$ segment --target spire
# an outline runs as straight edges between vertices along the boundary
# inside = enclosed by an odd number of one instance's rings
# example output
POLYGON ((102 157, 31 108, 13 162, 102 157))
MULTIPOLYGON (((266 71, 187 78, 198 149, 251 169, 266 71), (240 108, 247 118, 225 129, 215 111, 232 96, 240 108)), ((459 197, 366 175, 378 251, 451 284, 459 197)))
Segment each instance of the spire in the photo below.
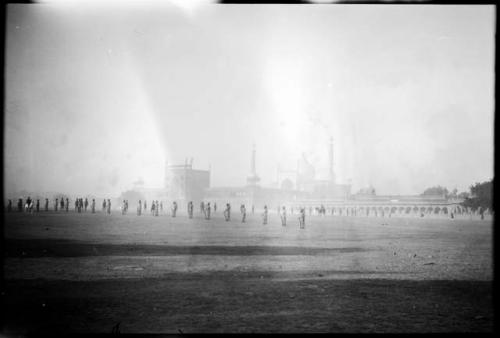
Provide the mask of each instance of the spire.
POLYGON ((250 185, 256 185, 260 180, 256 173, 256 157, 255 142, 253 145, 251 160, 250 173, 250 174, 247 178, 247 184, 250 185))
POLYGON ((253 145, 251 161, 251 167, 250 171, 252 175, 255 175, 256 173, 255 156, 256 158, 255 142, 253 145))
POLYGON ((334 183, 335 183, 335 176, 333 167, 334 163, 334 159, 333 142, 333 137, 330 137, 329 152, 329 177, 331 182, 334 183))

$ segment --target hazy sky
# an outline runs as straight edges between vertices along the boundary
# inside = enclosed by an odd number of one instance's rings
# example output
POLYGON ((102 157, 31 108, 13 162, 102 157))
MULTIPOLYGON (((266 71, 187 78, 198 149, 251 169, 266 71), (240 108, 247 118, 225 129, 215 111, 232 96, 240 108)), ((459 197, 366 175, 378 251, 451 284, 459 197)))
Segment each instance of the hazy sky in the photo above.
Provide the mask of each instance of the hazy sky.
POLYGON ((193 156, 195 169, 212 169, 212 186, 243 186, 249 171, 252 142, 256 144, 258 173, 264 186, 275 181, 277 164, 292 169, 303 152, 316 167, 319 178, 326 173, 329 136, 334 136, 335 170, 339 183, 352 179, 353 191, 371 184, 379 194, 416 194, 435 184, 466 191, 471 183, 493 178, 494 58, 495 10, 493 6, 283 5, 209 5, 187 10, 176 6, 117 6, 27 5, 11 4, 7 8, 5 127, 4 160, 6 193, 21 189, 67 192, 73 194, 99 193, 119 194, 141 178, 149 188, 163 185, 165 160, 177 164, 193 156))

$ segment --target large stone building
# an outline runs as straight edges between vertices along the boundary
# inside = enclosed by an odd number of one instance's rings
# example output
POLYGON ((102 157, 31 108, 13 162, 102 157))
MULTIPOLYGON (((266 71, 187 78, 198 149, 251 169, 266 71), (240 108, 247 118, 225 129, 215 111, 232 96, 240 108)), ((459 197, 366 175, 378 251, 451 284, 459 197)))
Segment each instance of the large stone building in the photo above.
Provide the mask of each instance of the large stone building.
POLYGON ((193 169, 193 162, 192 158, 188 164, 187 158, 185 163, 180 165, 166 165, 165 180, 166 201, 176 201, 181 206, 185 206, 190 201, 202 201, 205 197, 205 190, 210 187, 210 170, 201 170, 193 169))

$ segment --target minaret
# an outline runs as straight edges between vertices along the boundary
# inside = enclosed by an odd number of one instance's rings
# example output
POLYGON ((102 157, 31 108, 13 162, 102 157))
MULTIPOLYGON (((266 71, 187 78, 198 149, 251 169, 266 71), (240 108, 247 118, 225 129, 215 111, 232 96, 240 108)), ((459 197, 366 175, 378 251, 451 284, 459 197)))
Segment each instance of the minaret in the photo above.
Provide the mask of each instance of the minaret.
POLYGON ((250 175, 247 178, 247 184, 250 185, 257 185, 257 184, 260 180, 256 173, 256 155, 255 144, 253 144, 252 154, 251 161, 250 175))
POLYGON ((329 152, 329 176, 331 183, 335 184, 335 176, 333 166, 334 162, 333 151, 333 137, 330 137, 329 152))

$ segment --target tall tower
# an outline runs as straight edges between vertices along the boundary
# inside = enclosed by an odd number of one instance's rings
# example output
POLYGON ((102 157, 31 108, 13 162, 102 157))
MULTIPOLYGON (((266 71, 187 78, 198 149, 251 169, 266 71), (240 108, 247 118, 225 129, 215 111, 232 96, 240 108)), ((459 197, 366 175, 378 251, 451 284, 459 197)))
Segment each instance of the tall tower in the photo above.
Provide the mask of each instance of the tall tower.
POLYGON ((335 176, 333 167, 334 163, 333 142, 333 137, 330 137, 329 152, 329 176, 331 183, 335 184, 335 176))
POLYGON ((256 155, 255 144, 253 144, 252 155, 251 159, 250 174, 247 178, 247 185, 255 186, 260 180, 256 173, 256 155))

